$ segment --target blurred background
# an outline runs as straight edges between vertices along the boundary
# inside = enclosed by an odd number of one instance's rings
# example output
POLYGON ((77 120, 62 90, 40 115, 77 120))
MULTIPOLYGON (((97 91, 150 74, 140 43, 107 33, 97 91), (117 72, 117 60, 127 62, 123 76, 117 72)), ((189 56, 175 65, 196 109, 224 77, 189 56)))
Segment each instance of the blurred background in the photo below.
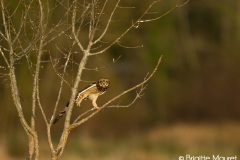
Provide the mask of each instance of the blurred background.
MULTIPOLYGON (((240 156, 240 53, 240 1, 230 0, 211 1, 207 0, 192 0, 182 8, 178 8, 157 21, 142 24, 121 39, 121 45, 114 45, 105 54, 92 57, 88 68, 107 66, 97 71, 87 71, 82 78, 87 81, 93 81, 102 76, 108 77, 112 83, 108 92, 99 98, 98 103, 102 104, 115 95, 141 81, 154 67, 160 55, 163 55, 162 62, 154 77, 150 80, 142 98, 129 108, 116 108, 106 109, 72 132, 62 159, 82 159, 131 160, 165 160, 178 159, 179 156, 189 154, 194 156, 205 155, 240 156), (119 61, 110 65, 113 59, 120 57, 119 61), (121 46, 129 46, 129 48, 121 46)), ((25 159, 27 144, 27 138, 20 124, 15 107, 12 102, 9 84, 4 79, 0 79, 0 99, 1 103, 0 122, 0 157, 6 159, 25 159)), ((58 90, 56 83, 60 79, 54 73, 51 64, 45 66, 41 73, 41 92, 45 111, 50 118, 58 90)), ((19 75, 19 86, 26 115, 30 114, 31 94, 31 87, 27 84, 32 83, 24 65, 19 65, 17 71, 19 75)), ((146 7, 146 4, 134 1, 123 3, 128 6, 136 6, 136 9, 126 9, 114 18, 118 19, 126 19, 130 21, 137 18, 146 7)), ((49 157, 45 125, 40 114, 38 114, 39 120, 38 124, 42 158, 49 157)), ((111 26, 106 40, 109 40, 124 29, 125 24, 120 21, 111 26)), ((158 4, 159 12, 164 13, 174 5, 175 1, 163 2, 158 4)), ((52 128, 53 137, 57 141, 62 130, 63 120, 52 128)), ((64 106, 70 96, 70 89, 66 87, 60 103, 64 106)), ((134 98, 135 91, 115 103, 126 104, 134 98)), ((81 108, 75 109, 73 116, 77 116, 79 112, 91 106, 89 102, 84 102, 81 108)), ((57 43, 63 48, 70 44, 60 39, 57 43)), ((60 51, 50 49, 56 44, 50 44, 48 49, 54 52, 60 51)), ((83 82, 81 88, 89 83, 83 82)), ((4 63, 1 56, 0 63, 4 63)), ((73 78, 69 76, 69 81, 73 78)))

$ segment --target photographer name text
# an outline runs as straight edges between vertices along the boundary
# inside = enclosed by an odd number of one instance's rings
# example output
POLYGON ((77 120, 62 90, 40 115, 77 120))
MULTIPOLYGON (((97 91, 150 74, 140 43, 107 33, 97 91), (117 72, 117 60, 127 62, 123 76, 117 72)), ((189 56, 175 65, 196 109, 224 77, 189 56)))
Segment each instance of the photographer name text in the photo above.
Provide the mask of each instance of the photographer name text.
POLYGON ((232 156, 224 156, 217 154, 219 155, 214 155, 210 156, 202 155, 195 156, 193 155, 187 154, 184 156, 179 156, 179 160, 237 160, 237 156, 236 155, 232 156))

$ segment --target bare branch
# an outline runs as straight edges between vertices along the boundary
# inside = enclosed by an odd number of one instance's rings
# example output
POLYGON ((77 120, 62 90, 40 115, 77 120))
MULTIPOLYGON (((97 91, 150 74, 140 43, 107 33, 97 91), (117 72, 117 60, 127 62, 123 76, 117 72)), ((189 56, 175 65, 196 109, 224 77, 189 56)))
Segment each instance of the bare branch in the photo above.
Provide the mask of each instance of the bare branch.
MULTIPOLYGON (((111 13, 105 28, 101 35, 92 43, 95 44, 100 41, 101 41, 101 40, 107 32, 107 31, 109 28, 110 24, 112 20, 112 18, 120 2, 120 0, 118 0, 112 12, 111 13)), ((105 3, 101 12, 102 14, 104 7, 105 9, 105 6, 107 2, 106 0, 105 3)))
MULTIPOLYGON (((82 117, 91 112, 93 109, 87 111, 83 114, 78 117, 69 127, 69 130, 71 130, 77 127, 88 120, 95 115, 100 111, 105 108, 109 106, 108 105, 121 97, 126 94, 140 87, 141 87, 140 91, 134 99, 129 105, 131 105, 140 97, 140 93, 144 90, 144 85, 150 80, 157 70, 161 62, 162 58, 162 56, 161 55, 154 69, 151 74, 147 77, 140 83, 125 91, 116 96, 100 107, 98 108, 100 109, 95 110, 89 115, 85 118, 84 118, 79 121, 78 120, 82 117)), ((120 105, 113 105, 108 107, 110 107, 110 108, 114 106, 115 107, 120 105)), ((124 106, 127 107, 128 107, 128 105, 124 106)))
POLYGON ((45 113, 43 109, 42 105, 40 101, 39 88, 37 88, 37 94, 36 92, 37 96, 37 99, 38 105, 41 111, 43 117, 46 124, 47 126, 48 122, 48 121, 45 113))
POLYGON ((3 39, 7 41, 7 37, 5 37, 5 36, 2 32, 1 30, 0 33, 1 37, 3 37, 3 39))
POLYGON ((35 130, 35 122, 36 106, 36 99, 37 91, 39 88, 39 76, 41 61, 42 52, 43 46, 42 47, 43 41, 43 29, 44 31, 43 24, 43 16, 44 16, 42 3, 41 0, 38 0, 40 12, 40 22, 39 27, 40 27, 39 29, 41 33, 40 42, 38 49, 38 53, 37 58, 36 67, 34 75, 33 87, 32 98, 32 113, 31 124, 33 129, 35 130))
POLYGON ((143 94, 141 93, 145 90, 146 86, 142 85, 139 91, 137 93, 136 91, 136 96, 135 97, 129 104, 125 105, 118 105, 120 104, 116 105, 106 106, 106 108, 127 108, 131 106, 135 103, 137 99, 141 98, 143 94))
MULTIPOLYGON (((64 75, 65 77, 67 67, 70 60, 70 57, 72 54, 71 50, 68 54, 68 56, 66 62, 65 62, 63 71, 62 75, 59 75, 57 72, 57 74, 61 79, 60 85, 58 93, 58 95, 55 105, 52 117, 51 116, 50 124, 52 124, 54 117, 55 117, 58 104, 59 103, 62 92, 63 82, 67 83, 69 86, 70 88, 70 84, 64 79, 64 75)), ((56 71, 54 65, 53 67, 56 73, 56 71)))
MULTIPOLYGON (((175 9, 181 7, 185 5, 190 1, 188 0, 186 0, 186 2, 180 5, 177 5, 177 4, 169 10, 163 14, 157 17, 150 19, 143 19, 145 15, 147 15, 152 7, 157 3, 161 2, 161 0, 157 0, 153 2, 152 2, 145 11, 136 21, 132 22, 132 25, 127 28, 123 33, 106 47, 100 51, 91 53, 91 55, 95 55, 103 53, 107 50, 113 45, 116 43, 118 43, 121 38, 127 34, 130 30, 134 28, 138 28, 141 22, 142 23, 149 22, 158 20, 172 12, 175 9)), ((94 41, 94 43, 96 43, 104 36, 100 36, 97 40, 94 41)), ((108 23, 110 23, 109 21, 108 23)))
POLYGON ((84 49, 82 45, 77 36, 76 32, 75 23, 76 25, 76 20, 77 6, 77 0, 74 0, 73 4, 74 2, 74 4, 72 16, 72 33, 77 44, 81 50, 82 51, 84 52, 84 49))
POLYGON ((86 111, 82 114, 81 114, 74 120, 73 124, 77 123, 81 118, 85 116, 91 112, 95 110, 95 108, 92 108, 86 111))
MULTIPOLYGON (((132 23, 133 24, 129 26, 120 36, 109 45, 105 48, 100 51, 91 53, 91 55, 95 55, 103 53, 107 50, 113 45, 118 42, 119 42, 120 39, 129 32, 132 28, 136 28, 136 26, 139 26, 139 21, 141 21, 144 16, 145 16, 155 3, 157 3, 161 0, 157 1, 154 1, 145 11, 138 19, 139 20, 137 20, 132 23)), ((100 38, 99 40, 101 40, 100 38)))
POLYGON ((16 7, 12 13, 13 14, 9 15, 9 18, 13 17, 16 13, 18 8, 20 7, 21 1, 22 0, 19 0, 19 1, 16 7))
POLYGON ((85 70, 89 70, 92 71, 90 70, 97 71, 98 71, 105 68, 110 66, 118 61, 122 56, 120 56, 116 59, 113 59, 112 62, 106 65, 100 67, 92 68, 84 68, 85 70))
POLYGON ((1 0, 1 6, 2 10, 1 8, 2 13, 2 17, 4 29, 5 30, 6 38, 9 44, 9 40, 11 40, 10 33, 9 32, 8 25, 6 21, 6 17, 5 12, 6 11, 5 8, 3 0, 1 0))
POLYGON ((77 73, 76 77, 74 81, 74 85, 72 89, 72 92, 68 107, 68 111, 67 111, 65 120, 64 127, 59 143, 56 150, 57 154, 57 157, 60 157, 62 154, 64 150, 67 140, 68 137, 70 132, 69 125, 70 127, 70 120, 72 113, 74 101, 77 93, 77 90, 79 83, 80 82, 82 73, 85 66, 89 57, 89 52, 87 51, 85 51, 81 60, 79 64, 77 73))
MULTIPOLYGON (((53 69, 56 74, 61 80, 62 81, 66 83, 70 88, 72 86, 67 82, 68 81, 64 79, 64 75, 65 77, 67 67, 70 60, 70 56, 73 54, 70 52, 69 53, 66 59, 67 59, 67 60, 64 65, 63 73, 59 73, 55 67, 57 64, 55 63, 54 65, 54 61, 56 61, 58 61, 56 59, 54 60, 53 59, 51 55, 49 54, 50 59, 52 66, 53 69)), ((61 84, 60 86, 62 86, 61 84)))
MULTIPOLYGON (((45 120, 46 120, 46 117, 43 111, 43 110, 42 106, 40 102, 39 95, 39 77, 41 62, 41 58, 43 53, 43 49, 44 33, 45 28, 43 22, 44 24, 44 13, 43 9, 42 2, 41 0, 38 0, 39 7, 40 13, 39 31, 40 37, 40 41, 38 49, 37 59, 35 72, 34 75, 33 85, 32 98, 32 110, 31 123, 31 127, 35 132, 36 134, 35 128, 36 108, 36 97, 38 100, 38 104, 40 104, 41 105, 38 105, 45 120)), ((35 133, 34 138, 34 150, 30 155, 32 158, 34 154, 36 158, 37 160, 39 156, 39 148, 37 136, 35 133)))
POLYGON ((143 46, 144 45, 136 46, 127 46, 120 43, 120 41, 117 41, 117 44, 122 47, 125 48, 131 49, 130 48, 132 49, 133 47, 134 49, 137 48, 142 48, 143 46))
MULTIPOLYGON (((1 0, 1 5, 2 15, 3 25, 5 30, 6 38, 5 36, 7 43, 8 41, 9 51, 8 49, 9 55, 9 61, 7 60, 5 60, 9 68, 9 76, 11 84, 11 91, 13 99, 13 101, 16 107, 20 121, 27 135, 34 135, 34 132, 27 123, 22 111, 21 103, 19 95, 20 95, 18 89, 16 77, 15 70, 15 64, 13 54, 13 48, 11 38, 9 31, 9 27, 7 22, 6 21, 6 16, 5 14, 6 8, 5 8, 3 0, 1 0)), ((2 56, 6 58, 1 49, 2 56)))
POLYGON ((87 15, 87 11, 89 10, 90 6, 90 5, 89 3, 86 7, 85 4, 82 12, 82 13, 80 17, 76 22, 79 22, 79 26, 76 32, 76 34, 78 37, 82 28, 83 23, 87 15))
MULTIPOLYGON (((157 17, 150 19, 144 19, 146 20, 142 19, 137 22, 139 23, 144 23, 158 20, 167 15, 177 8, 179 8, 185 5, 190 1, 188 0, 186 0, 184 3, 179 5, 177 4, 173 7, 163 14, 157 17)), ((161 0, 157 1, 156 1, 153 3, 149 9, 153 6, 152 5, 154 5, 154 3, 157 3, 161 1, 161 0)), ((146 14, 148 11, 147 9, 147 11, 146 14)))
POLYGON ((176 6, 178 8, 182 7, 187 4, 190 0, 186 0, 184 3, 178 5, 177 3, 176 6))
POLYGON ((8 68, 10 68, 10 65, 5 55, 2 50, 1 45, 0 48, 0 52, 2 55, 6 64, 7 64, 8 68))
POLYGON ((20 40, 18 39, 22 31, 25 19, 26 19, 26 15, 24 16, 22 15, 20 28, 19 28, 18 32, 16 31, 14 27, 12 27, 15 34, 15 38, 14 38, 12 43, 14 44, 17 40, 20 40))
MULTIPOLYGON (((152 12, 154 6, 162 0, 157 0, 149 3, 145 10, 136 20, 128 21, 130 23, 119 36, 109 42, 102 42, 107 35, 113 22, 114 17, 119 8, 136 8, 134 7, 124 7, 120 6, 121 0, 117 0, 113 3, 108 0, 88 0, 80 1, 76 0, 70 1, 58 0, 54 2, 39 0, 30 0, 28 1, 20 0, 12 5, 5 0, 0 0, 1 27, 3 28, 0 32, 0 40, 3 44, 0 47, 0 57, 4 63, 0 65, 1 72, 0 78, 9 78, 12 98, 18 114, 21 123, 28 137, 29 143, 28 155, 27 159, 39 159, 39 146, 36 122, 38 121, 37 112, 42 115, 47 129, 47 137, 51 154, 51 159, 56 160, 60 158, 65 148, 70 131, 88 120, 99 112, 106 108, 124 108, 132 106, 143 94, 146 85, 156 72, 161 62, 162 56, 161 56, 152 72, 148 75, 139 83, 115 96, 99 107, 99 109, 92 108, 81 114, 71 122, 73 109, 80 82, 85 82, 82 78, 82 74, 91 70, 96 71, 110 66, 118 61, 122 57, 120 56, 104 65, 97 65, 91 68, 87 68, 89 57, 103 53, 112 46, 116 44, 124 48, 139 48, 144 46, 142 45, 131 46, 120 41, 131 29, 138 28, 140 24, 157 20, 170 13, 175 9, 183 6, 188 3, 188 0, 182 4, 177 4, 168 11, 161 15, 156 12, 152 12), (49 63, 53 69, 53 75, 58 81, 58 89, 50 117, 48 119, 42 96, 41 82, 40 78, 46 78, 41 76, 42 70, 49 63), (52 140, 51 129, 54 118, 64 92, 65 83, 71 90, 71 94, 63 128, 59 141, 55 147, 52 140), (26 63, 29 69, 32 86, 30 102, 31 108, 30 123, 24 114, 22 108, 28 108, 29 103, 22 103, 20 93, 25 94, 23 90, 19 90, 18 84, 20 82, 15 71, 19 63, 26 63), (124 105, 116 102, 123 96, 135 90, 136 94, 131 101, 124 105), (62 17, 53 15, 59 11, 64 11, 62 17), (67 75, 73 74, 72 78, 72 82, 70 85, 67 75), (66 47, 66 44, 59 48, 58 46, 62 45, 65 40, 71 44, 66 47), (60 55, 52 52, 60 51, 60 55), (51 22, 51 16, 56 19, 51 22), (90 28, 85 31, 86 26, 90 28), (72 71, 69 71, 70 67, 72 67, 72 71), (48 53, 46 57, 44 53, 48 53)), ((97 105, 94 100, 93 105, 97 105)), ((99 58, 98 56, 93 58, 99 58)))
MULTIPOLYGON (((61 26, 65 23, 64 20, 64 18, 66 18, 70 12, 73 6, 73 2, 71 5, 66 8, 67 10, 63 17, 60 19, 58 23, 54 25, 55 26, 51 28, 49 32, 45 34, 46 36, 46 37, 50 35, 52 32, 56 31, 57 28, 61 26)), ((72 26, 70 25, 71 26, 67 26, 67 28, 59 33, 57 35, 53 36, 43 44, 44 46, 48 44, 57 38, 58 38, 65 33, 70 29, 71 29, 72 26)))

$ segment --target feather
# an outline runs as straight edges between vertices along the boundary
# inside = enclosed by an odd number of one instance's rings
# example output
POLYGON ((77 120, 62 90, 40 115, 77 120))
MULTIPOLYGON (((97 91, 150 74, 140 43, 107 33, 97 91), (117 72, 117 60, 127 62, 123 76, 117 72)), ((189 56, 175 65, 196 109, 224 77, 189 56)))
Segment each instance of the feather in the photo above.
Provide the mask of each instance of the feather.
MULTIPOLYGON (((110 84, 110 82, 109 80, 105 78, 102 78, 98 80, 98 81, 91 84, 86 87, 78 92, 76 96, 75 101, 77 106, 81 106, 80 105, 83 99, 90 99, 92 102, 92 104, 95 109, 99 109, 98 105, 97 105, 96 101, 99 95, 101 95, 105 93, 108 88, 110 84)), ((69 101, 64 108, 64 109, 59 112, 59 113, 55 118, 53 122, 54 125, 59 119, 65 115, 68 109, 69 101)))

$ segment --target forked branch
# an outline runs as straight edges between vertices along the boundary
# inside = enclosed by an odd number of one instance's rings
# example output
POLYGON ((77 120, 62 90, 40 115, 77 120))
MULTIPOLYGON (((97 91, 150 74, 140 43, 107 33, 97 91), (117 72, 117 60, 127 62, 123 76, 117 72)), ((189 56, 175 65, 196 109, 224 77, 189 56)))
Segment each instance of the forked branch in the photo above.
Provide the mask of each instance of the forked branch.
POLYGON ((151 79, 156 72, 161 62, 162 58, 162 56, 161 55, 154 69, 150 75, 146 76, 146 78, 140 83, 134 86, 133 87, 126 90, 113 98, 100 107, 96 110, 97 109, 91 109, 82 114, 78 116, 74 122, 69 126, 69 130, 71 130, 77 127, 88 120, 95 115, 100 111, 105 108, 122 107, 128 107, 132 105, 137 99, 141 97, 141 94, 145 88, 146 83, 151 79), (131 104, 125 105, 113 105, 109 106, 109 104, 110 104, 118 99, 124 95, 125 95, 130 92, 137 89, 138 88, 140 88, 140 90, 137 94, 135 98, 129 103, 131 104), (85 115, 89 115, 84 118, 81 118, 85 116, 85 115), (92 114, 89 114, 90 113, 92 114))

